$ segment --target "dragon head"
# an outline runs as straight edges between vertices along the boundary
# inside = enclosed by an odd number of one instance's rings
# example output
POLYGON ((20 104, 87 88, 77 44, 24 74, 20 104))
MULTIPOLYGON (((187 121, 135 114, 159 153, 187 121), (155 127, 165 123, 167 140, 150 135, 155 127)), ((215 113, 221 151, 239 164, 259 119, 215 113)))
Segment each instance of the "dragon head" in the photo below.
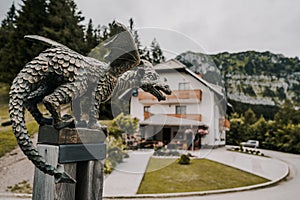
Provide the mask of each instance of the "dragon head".
POLYGON ((165 100, 166 100, 166 98, 164 94, 169 95, 173 92, 171 90, 169 86, 169 85, 161 81, 160 82, 160 78, 158 74, 154 69, 152 64, 151 63, 147 61, 142 59, 139 66, 137 67, 140 75, 140 88, 144 90, 146 92, 148 92, 155 96, 158 100, 158 101, 165 100))

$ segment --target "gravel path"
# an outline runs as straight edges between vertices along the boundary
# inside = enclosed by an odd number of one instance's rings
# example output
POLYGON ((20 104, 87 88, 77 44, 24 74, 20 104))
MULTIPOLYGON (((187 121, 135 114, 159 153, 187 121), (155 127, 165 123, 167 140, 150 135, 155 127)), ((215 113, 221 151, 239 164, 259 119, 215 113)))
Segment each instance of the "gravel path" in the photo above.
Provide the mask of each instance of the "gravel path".
MULTIPOLYGON (((7 190, 6 192, 8 186, 13 186, 25 180, 26 180, 30 183, 31 187, 33 186, 34 166, 27 158, 23 153, 19 147, 15 147, 17 148, 8 153, 4 156, 0 158, 0 193, 7 193, 7 190)), ((33 143, 36 144, 37 139, 36 134, 33 139, 33 143)))

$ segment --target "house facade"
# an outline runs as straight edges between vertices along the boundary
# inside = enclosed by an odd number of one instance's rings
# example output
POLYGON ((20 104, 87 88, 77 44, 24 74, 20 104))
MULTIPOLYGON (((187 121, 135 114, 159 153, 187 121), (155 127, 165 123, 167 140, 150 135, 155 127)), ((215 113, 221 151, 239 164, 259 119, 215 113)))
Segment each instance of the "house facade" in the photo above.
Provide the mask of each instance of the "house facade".
POLYGON ((226 131, 229 127, 228 119, 226 121, 226 100, 221 87, 208 83, 199 76, 191 71, 178 61, 173 59, 166 62, 156 65, 155 69, 159 74, 162 81, 167 82, 173 92, 171 95, 168 95, 166 100, 158 102, 154 96, 139 89, 137 97, 131 96, 130 114, 134 117, 138 118, 140 122, 140 129, 143 138, 162 143, 170 148, 183 149, 189 149, 193 150, 208 147, 213 147, 225 145, 226 131))

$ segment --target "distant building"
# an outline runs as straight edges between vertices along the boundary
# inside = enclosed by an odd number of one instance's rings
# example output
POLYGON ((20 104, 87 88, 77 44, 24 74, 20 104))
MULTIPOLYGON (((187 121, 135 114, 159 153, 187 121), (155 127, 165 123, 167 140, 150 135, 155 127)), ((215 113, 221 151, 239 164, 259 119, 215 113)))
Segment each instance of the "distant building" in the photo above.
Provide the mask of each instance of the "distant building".
POLYGON ((226 119, 226 100, 222 92, 223 88, 209 83, 204 80, 198 75, 191 71, 178 61, 173 59, 157 65, 156 64, 155 69, 160 76, 161 80, 167 82, 173 91, 172 95, 167 96, 166 101, 158 102, 155 97, 139 89, 137 97, 131 96, 130 114, 140 120, 140 127, 143 138, 157 142, 162 142, 170 148, 183 149, 198 149, 201 147, 209 147, 225 145, 226 131, 229 127, 229 123, 226 119))

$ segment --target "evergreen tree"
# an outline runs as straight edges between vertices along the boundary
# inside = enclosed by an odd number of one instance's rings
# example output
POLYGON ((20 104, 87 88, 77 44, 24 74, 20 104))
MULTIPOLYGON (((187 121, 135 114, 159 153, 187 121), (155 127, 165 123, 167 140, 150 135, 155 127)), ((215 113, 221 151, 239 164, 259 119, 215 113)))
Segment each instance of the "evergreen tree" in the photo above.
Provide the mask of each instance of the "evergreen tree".
POLYGON ((151 54, 149 48, 145 47, 142 51, 142 53, 140 55, 141 59, 144 59, 152 63, 152 59, 151 54))
POLYGON ((99 39, 101 42, 105 41, 110 37, 108 27, 104 25, 104 26, 101 27, 100 31, 100 35, 99 39))
POLYGON ((239 116, 237 113, 234 113, 231 118, 230 121, 230 131, 226 133, 226 144, 233 145, 240 145, 241 142, 245 141, 245 131, 244 118, 239 116))
POLYGON ((138 32, 134 27, 134 22, 132 18, 130 18, 129 23, 129 29, 131 32, 133 36, 135 42, 137 46, 141 58, 147 60, 152 63, 155 64, 165 61, 165 58, 161 49, 160 50, 160 46, 155 38, 154 39, 151 44, 151 46, 150 48, 146 46, 147 47, 142 48, 142 45, 139 37, 138 32))
POLYGON ((255 123, 250 126, 251 129, 253 134, 252 137, 253 138, 260 141, 260 146, 263 146, 263 141, 265 140, 266 136, 266 134, 270 129, 269 123, 267 122, 263 116, 260 116, 260 117, 255 123))
POLYGON ((298 124, 300 123, 300 111, 298 111, 296 110, 294 105, 291 101, 287 99, 283 104, 279 111, 278 112, 275 116, 275 121, 276 121, 278 125, 298 124))
POLYGON ((45 0, 22 0, 23 4, 21 7, 21 10, 18 11, 18 16, 16 20, 17 29, 18 35, 19 36, 23 38, 24 35, 31 34, 41 34, 43 28, 45 24, 47 16, 46 9, 47 5, 45 0))
POLYGON ((88 52, 96 46, 98 45, 97 36, 97 31, 93 29, 92 19, 90 19, 88 25, 85 38, 86 46, 86 51, 88 52))
POLYGON ((5 19, 2 21, 0 29, 0 72, 1 70, 0 77, 0 82, 8 82, 12 79, 10 71, 11 68, 7 67, 9 63, 13 56, 14 55, 10 55, 16 48, 16 44, 12 41, 14 41, 15 30, 16 24, 16 19, 17 15, 16 10, 14 3, 13 3, 8 12, 5 19))
POLYGON ((158 42, 157 42, 156 38, 154 38, 151 44, 151 50, 152 62, 153 64, 157 64, 165 61, 165 56, 164 58, 163 53, 158 42))
POLYGON ((14 3, 13 3, 10 8, 5 19, 3 20, 1 24, 1 28, 5 28, 10 26, 14 26, 15 25, 16 15, 16 8, 14 3))
MULTIPOLYGON (((46 5, 45 0, 22 0, 22 4, 20 10, 18 10, 18 16, 15 17, 15 22, 13 22, 13 30, 6 45, 1 49, 1 56, 0 67, 5 70, 8 76, 2 76, 0 81, 2 81, 10 83, 18 72, 23 68, 26 63, 39 53, 42 49, 42 44, 35 44, 31 42, 24 40, 24 35, 31 34, 41 34, 44 24, 46 16, 46 5)), ((9 12, 9 18, 3 22, 3 25, 8 24, 9 20, 13 19, 15 15, 13 13, 15 9, 13 5, 9 12)))
POLYGON ((48 13, 47 22, 44 28, 45 34, 48 37, 54 40, 66 45, 72 49, 80 53, 84 54, 88 53, 84 41, 84 27, 80 24, 84 19, 81 12, 77 10, 77 7, 73 0, 50 0, 48 6, 48 13))
POLYGON ((143 50, 142 47, 138 33, 138 32, 134 27, 134 23, 133 18, 130 18, 129 23, 129 29, 132 35, 133 35, 134 41, 138 49, 140 54, 142 55, 143 54, 143 50))
POLYGON ((250 125, 254 124, 257 120, 256 116, 252 109, 250 107, 245 113, 244 118, 245 116, 245 124, 249 124, 250 125))
MULTIPOLYGON (((12 41, 12 35, 14 34, 16 25, 15 23, 16 21, 16 9, 14 3, 13 3, 8 12, 5 19, 2 21, 0 29, 0 47, 1 47, 0 51, 6 48, 4 47, 9 44, 8 43, 12 41)), ((2 57, 3 56, 0 56, 0 60, 2 57)), ((0 62, 1 64, 1 61, 0 62)))

